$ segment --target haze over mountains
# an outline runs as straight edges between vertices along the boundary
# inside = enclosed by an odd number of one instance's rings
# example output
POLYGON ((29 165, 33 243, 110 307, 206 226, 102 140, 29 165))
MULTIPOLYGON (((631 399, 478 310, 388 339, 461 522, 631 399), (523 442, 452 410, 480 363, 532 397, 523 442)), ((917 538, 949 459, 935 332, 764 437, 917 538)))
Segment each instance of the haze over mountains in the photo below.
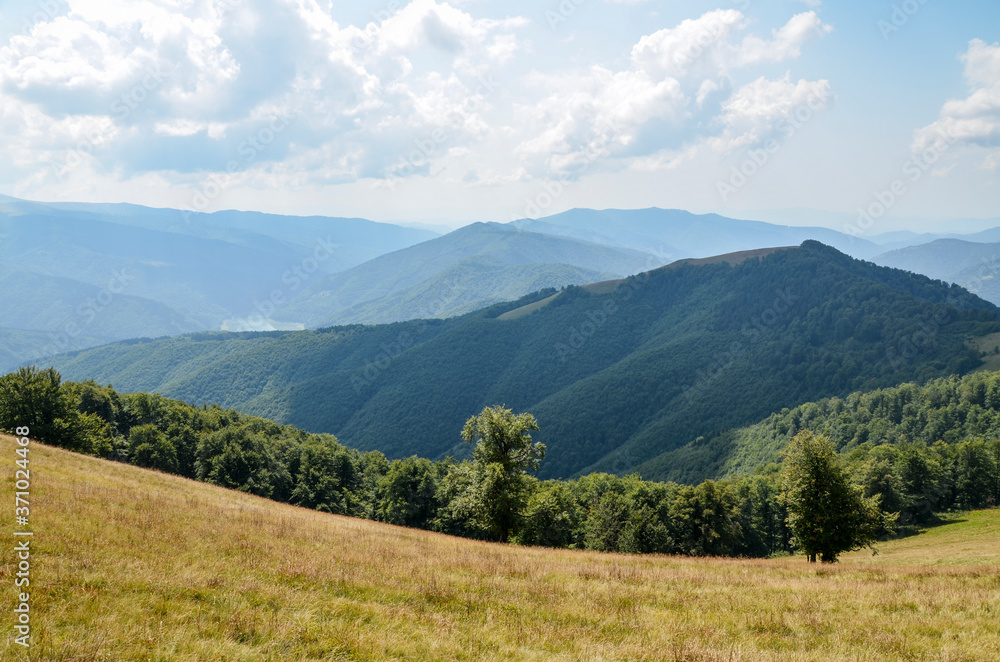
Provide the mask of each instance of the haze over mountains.
POLYGON ((821 227, 802 227, 778 225, 756 221, 737 220, 713 214, 697 215, 686 211, 652 208, 635 210, 604 210, 576 209, 539 219, 515 220, 514 225, 525 230, 573 237, 602 244, 623 246, 643 250, 653 250, 674 260, 691 257, 705 257, 758 248, 797 245, 808 239, 820 241, 854 257, 868 259, 884 251, 877 243, 821 227))
POLYGON ((6 367, 62 351, 140 336, 155 337, 191 331, 221 328, 227 319, 254 314, 254 303, 278 289, 293 297, 291 282, 347 269, 378 255, 434 237, 432 232, 357 219, 305 218, 238 212, 187 215, 177 210, 147 208, 131 205, 37 204, 5 197, 0 198, 0 278, 6 287, 0 334, 0 357, 6 367))
POLYGON ((509 225, 475 223, 448 234, 380 257, 341 273, 311 283, 282 313, 315 328, 340 323, 380 323, 420 318, 449 317, 503 301, 509 301, 544 288, 593 282, 637 273, 665 264, 668 260, 647 252, 586 242, 574 239, 523 231, 509 225))
POLYGON ((623 281, 539 293, 518 302, 500 304, 454 319, 262 334, 200 334, 156 341, 120 343, 59 358, 54 365, 70 380, 93 379, 127 391, 155 391, 194 403, 213 402, 309 429, 335 433, 346 445, 399 457, 415 454, 432 458, 465 452, 458 435, 465 418, 489 403, 503 403, 519 411, 532 411, 542 428, 536 437, 550 446, 542 476, 567 476, 599 470, 621 473, 643 466, 644 477, 657 479, 655 457, 692 442, 813 399, 972 371, 983 362, 970 340, 1000 331, 1000 309, 958 287, 853 259, 815 241, 802 246, 671 265, 623 281))
MULTIPOLYGON (((212 329, 237 331, 316 328, 338 324, 369 324, 460 315, 540 290, 596 282, 638 273, 676 260, 818 240, 851 255, 972 287, 989 301, 1000 301, 991 282, 976 275, 955 244, 927 243, 908 259, 889 253, 876 243, 824 228, 793 227, 671 210, 572 210, 541 219, 524 219, 507 224, 475 223, 442 236, 427 230, 348 218, 298 217, 231 211, 203 214, 122 204, 38 203, 0 196, 0 284, 7 294, 0 308, 0 367, 7 368, 54 354, 137 337, 159 337, 212 329)), ((931 240, 936 236, 895 234, 873 239, 891 244, 931 240)), ((970 241, 1000 240, 999 229, 969 236, 970 241)))
MULTIPOLYGON (((945 281, 959 284, 992 303, 1000 305, 1000 243, 978 243, 956 239, 939 239, 929 243, 898 249, 879 256, 874 260, 878 264, 922 274, 945 281)), ((974 235, 985 239, 1000 238, 1000 229, 974 235)))

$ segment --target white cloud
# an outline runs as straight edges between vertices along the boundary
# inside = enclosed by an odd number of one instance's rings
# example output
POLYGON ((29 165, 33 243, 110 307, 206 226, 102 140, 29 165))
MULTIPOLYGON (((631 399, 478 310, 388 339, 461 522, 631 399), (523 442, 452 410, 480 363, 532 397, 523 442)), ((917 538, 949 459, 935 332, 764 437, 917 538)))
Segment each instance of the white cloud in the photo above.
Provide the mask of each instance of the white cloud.
POLYGON ((535 86, 549 91, 540 102, 520 107, 524 123, 538 127, 534 136, 520 144, 517 151, 530 171, 541 176, 553 174, 573 176, 593 167, 594 160, 609 157, 634 159, 632 166, 647 170, 658 167, 673 168, 692 154, 692 143, 712 125, 723 128, 721 134, 704 140, 717 149, 729 149, 757 141, 774 131, 775 125, 806 100, 820 95, 822 108, 832 96, 828 81, 790 83, 788 77, 779 81, 759 80, 739 90, 719 109, 719 96, 732 87, 731 74, 736 70, 798 57, 804 43, 831 31, 812 11, 794 16, 766 40, 753 35, 742 36, 750 24, 740 11, 719 9, 643 37, 632 47, 630 68, 615 72, 599 66, 574 77, 538 74, 533 80, 535 86))
POLYGON ((510 61, 522 47, 515 31, 526 23, 523 18, 478 19, 446 2, 414 0, 383 22, 362 27, 340 25, 330 16, 330 5, 319 0, 279 0, 208 2, 181 0, 137 0, 125 4, 93 0, 69 0, 69 14, 41 22, 0 49, 0 133, 11 155, 34 167, 33 182, 51 175, 82 178, 113 172, 125 179, 147 172, 162 172, 175 181, 198 181, 205 172, 221 171, 235 158, 250 170, 269 170, 280 160, 287 174, 301 166, 322 182, 386 176, 416 142, 440 127, 448 128, 449 147, 477 140, 487 129, 481 114, 490 109, 487 70, 510 61), (287 129, 245 161, 246 143, 277 117, 295 117, 287 129))
POLYGON ((323 190, 330 185, 372 179, 397 185, 396 175, 472 187, 514 186, 535 177, 582 176, 603 169, 653 171, 678 168, 701 152, 726 151, 767 138, 808 95, 830 90, 827 82, 756 79, 754 68, 798 58, 804 45, 831 30, 811 11, 792 16, 785 25, 754 35, 750 21, 736 9, 719 9, 640 37, 614 55, 602 52, 574 70, 571 58, 544 61, 544 69, 528 74, 531 26, 523 17, 483 18, 479 5, 461 0, 411 0, 395 13, 358 27, 336 22, 326 0, 137 0, 127 3, 68 0, 69 12, 42 22, 0 48, 0 134, 8 159, 0 169, 13 188, 57 191, 60 196, 101 186, 103 190, 196 187, 235 161, 239 167, 230 179, 233 189, 323 190))
POLYGON ((741 12, 732 9, 720 10, 707 13, 696 19, 685 20, 674 28, 664 29, 643 37, 632 49, 631 58, 636 67, 654 76, 682 76, 697 67, 717 72, 726 68, 728 40, 733 33, 745 28, 747 21, 741 12))
POLYGON ((811 11, 793 16, 785 26, 773 31, 771 40, 765 40, 755 36, 746 37, 735 54, 735 59, 738 66, 748 66, 760 63, 774 63, 799 56, 804 43, 815 37, 820 37, 832 31, 832 27, 823 23, 815 12, 811 11))
POLYGON ((705 14, 698 18, 686 20, 674 28, 661 30, 642 38, 632 50, 632 60, 637 66, 654 75, 682 76, 691 73, 725 75, 731 70, 766 63, 774 63, 799 56, 803 45, 808 41, 832 31, 832 27, 823 23, 815 12, 807 12, 793 16, 786 25, 772 31, 771 39, 764 39, 755 35, 748 35, 736 44, 731 39, 737 34, 747 29, 749 22, 741 12, 734 9, 719 9, 705 14))
POLYGON ((424 47, 431 46, 454 56, 456 68, 481 72, 487 63, 503 63, 510 60, 518 49, 518 41, 509 30, 525 26, 526 20, 522 18, 512 18, 501 20, 479 19, 446 3, 439 4, 433 0, 415 0, 384 22, 377 29, 379 53, 410 52, 424 47))
POLYGON ((957 144, 988 149, 983 166, 992 170, 1000 156, 1000 43, 990 45, 979 39, 973 39, 962 59, 965 65, 964 75, 971 94, 964 99, 950 100, 944 104, 937 121, 916 131, 912 149, 919 152, 940 143, 944 137, 957 144))
POLYGON ((776 132, 793 130, 827 108, 834 98, 831 85, 827 80, 813 81, 800 80, 793 83, 787 73, 783 79, 771 80, 762 77, 740 88, 724 104, 721 119, 725 126, 723 133, 709 141, 716 150, 724 152, 743 147, 759 144, 772 137, 776 132))

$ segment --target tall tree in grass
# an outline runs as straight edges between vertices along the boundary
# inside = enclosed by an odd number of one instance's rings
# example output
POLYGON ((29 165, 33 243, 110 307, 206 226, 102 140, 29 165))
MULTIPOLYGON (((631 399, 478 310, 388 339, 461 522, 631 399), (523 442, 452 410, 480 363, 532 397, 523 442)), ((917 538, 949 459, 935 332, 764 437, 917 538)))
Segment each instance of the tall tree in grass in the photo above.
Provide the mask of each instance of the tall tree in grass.
POLYGON ((539 429, 534 417, 530 413, 515 414, 509 409, 502 406, 491 406, 469 419, 462 430, 463 439, 474 446, 473 461, 476 477, 474 495, 476 516, 482 526, 493 533, 503 542, 507 542, 518 526, 528 499, 530 488, 529 471, 537 471, 545 454, 545 445, 532 440, 529 431, 539 429))
POLYGON ((795 543, 814 563, 818 558, 825 563, 834 563, 839 555, 845 552, 873 546, 881 532, 891 528, 895 521, 895 515, 885 516, 879 508, 880 495, 864 498, 859 488, 848 481, 840 459, 828 438, 814 435, 811 431, 802 430, 790 443, 785 452, 783 473, 784 491, 788 512, 788 523, 793 533, 795 543))

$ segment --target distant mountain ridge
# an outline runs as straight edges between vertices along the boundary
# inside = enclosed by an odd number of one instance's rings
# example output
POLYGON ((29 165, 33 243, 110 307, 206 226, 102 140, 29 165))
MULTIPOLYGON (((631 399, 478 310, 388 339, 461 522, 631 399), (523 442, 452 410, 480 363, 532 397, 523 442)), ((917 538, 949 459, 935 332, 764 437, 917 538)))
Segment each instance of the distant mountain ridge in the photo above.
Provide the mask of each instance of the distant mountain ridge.
POLYGON ((422 320, 378 326, 344 326, 312 331, 259 334, 198 334, 150 342, 115 344, 58 358, 54 364, 68 380, 94 379, 128 391, 154 391, 195 403, 214 402, 310 429, 335 433, 345 443, 363 450, 378 449, 393 457, 416 455, 433 458, 468 452, 457 436, 464 420, 487 404, 500 403, 535 414, 542 429, 536 436, 550 447, 542 476, 555 477, 598 471, 626 473, 640 468, 647 478, 658 478, 670 468, 658 467, 655 459, 702 437, 708 437, 806 401, 971 371, 981 365, 980 355, 967 339, 1000 332, 1000 310, 958 287, 852 259, 827 246, 812 242, 755 256, 656 269, 591 291, 585 286, 544 292, 447 320, 422 320), (504 316, 528 305, 525 315, 504 316))
POLYGON ((311 283, 285 311, 287 315, 312 327, 349 323, 382 323, 432 317, 449 317, 505 300, 513 300, 540 289, 588 282, 608 276, 623 276, 637 273, 667 262, 650 253, 624 248, 599 245, 571 238, 528 232, 511 226, 494 223, 474 223, 437 238, 381 256, 362 265, 311 283), (482 282, 469 287, 469 281, 478 277, 482 282))
POLYGON ((52 353, 51 347, 76 348, 140 336, 157 337, 200 330, 219 329, 227 319, 257 313, 255 304, 278 290, 290 299, 297 293, 290 283, 297 268, 304 278, 339 271, 381 254, 436 236, 430 232, 354 219, 303 218, 239 212, 185 215, 181 211, 119 204, 34 203, 0 195, 0 275, 5 287, 0 307, 6 314, 3 326, 28 332, 15 335, 0 328, 0 345, 10 348, 8 354, 0 353, 5 369, 52 353), (125 274, 127 283, 98 306, 89 304, 116 274, 125 274))
POLYGON ((776 225, 759 221, 748 221, 724 217, 716 214, 699 214, 673 209, 650 208, 635 210, 608 209, 604 210, 575 209, 540 219, 522 219, 511 223, 515 226, 526 230, 573 237, 596 243, 624 246, 641 250, 654 250, 674 260, 689 257, 704 257, 760 248, 801 244, 805 240, 816 240, 858 258, 867 259, 885 251, 870 241, 821 227, 801 227, 776 225))
MULTIPOLYGON (((2 369, 45 357, 53 347, 76 349, 133 337, 156 337, 203 330, 260 330, 317 328, 341 324, 374 324, 422 318, 458 316, 544 289, 612 280, 679 260, 819 240, 858 257, 870 259, 882 249, 870 242, 823 228, 788 227, 674 210, 573 210, 541 219, 525 219, 507 224, 475 223, 441 236, 425 230, 351 218, 295 217, 253 212, 227 211, 204 214, 126 204, 38 203, 0 196, 0 276, 7 288, 0 306, 9 316, 0 332, 2 369), (114 272, 128 274, 128 286, 99 308, 86 303, 104 288, 114 272)), ((945 273, 947 279, 967 282, 961 274, 945 273)), ((920 263, 906 268, 927 273, 920 263)), ((987 288, 982 293, 998 301, 987 288)))
MULTIPOLYGON (((963 286, 979 296, 1000 306, 1000 243, 983 243, 953 239, 939 239, 929 243, 899 249, 877 256, 873 261, 878 264, 917 273, 963 286)), ((977 235, 987 239, 997 233, 988 232, 977 235)))

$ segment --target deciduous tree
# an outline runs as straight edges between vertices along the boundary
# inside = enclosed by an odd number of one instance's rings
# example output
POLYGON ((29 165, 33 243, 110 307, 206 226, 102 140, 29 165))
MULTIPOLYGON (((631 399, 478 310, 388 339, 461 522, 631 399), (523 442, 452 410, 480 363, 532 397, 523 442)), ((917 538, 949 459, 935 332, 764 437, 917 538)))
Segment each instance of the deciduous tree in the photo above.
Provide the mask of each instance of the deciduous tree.
POLYGON ((864 498, 859 488, 848 481, 840 459, 828 438, 814 435, 811 431, 804 430, 793 438, 785 452, 785 463, 783 471, 784 492, 788 510, 788 523, 794 535, 795 543, 808 557, 810 562, 815 562, 818 556, 825 564, 835 562, 841 553, 874 545, 880 532, 890 528, 895 523, 895 515, 885 516, 879 508, 879 496, 864 498))
POLYGON ((546 453, 544 444, 532 441, 529 431, 539 429, 535 419, 530 413, 514 414, 509 408, 492 405, 467 421, 462 431, 463 439, 474 446, 473 463, 476 471, 475 490, 475 506, 478 518, 486 529, 490 530, 503 542, 507 542, 519 523, 528 498, 528 472, 537 470, 546 453))

